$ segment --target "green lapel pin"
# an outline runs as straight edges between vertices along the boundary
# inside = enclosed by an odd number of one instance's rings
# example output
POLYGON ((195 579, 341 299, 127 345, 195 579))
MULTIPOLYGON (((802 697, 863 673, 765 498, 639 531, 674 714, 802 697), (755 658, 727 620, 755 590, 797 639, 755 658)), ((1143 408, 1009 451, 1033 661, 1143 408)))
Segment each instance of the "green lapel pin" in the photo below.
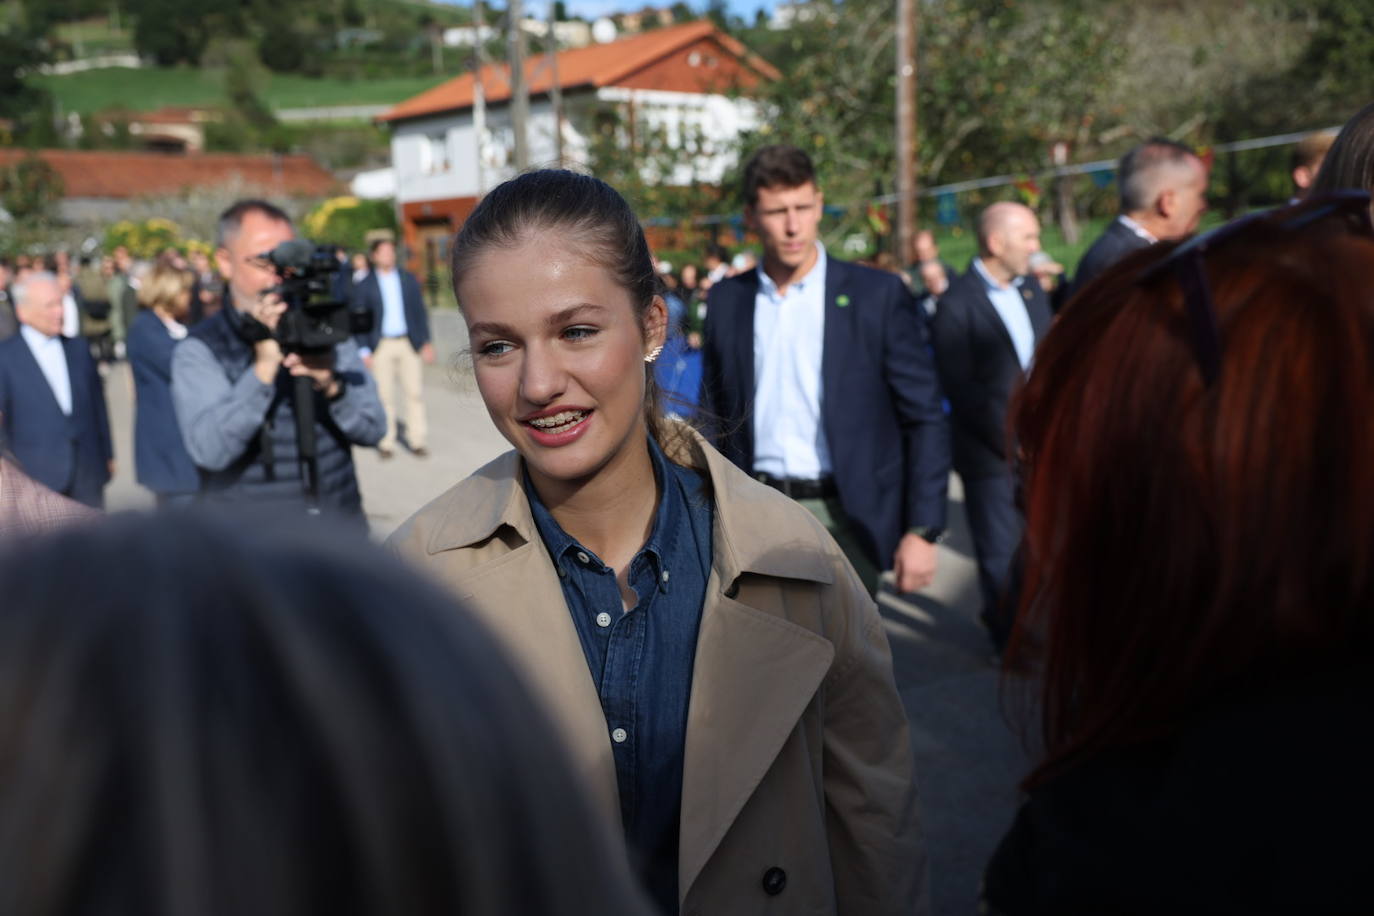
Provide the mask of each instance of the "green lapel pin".
POLYGON ((836 297, 836 305, 841 308, 849 307, 850 301, 847 294, 842 294, 836 297))

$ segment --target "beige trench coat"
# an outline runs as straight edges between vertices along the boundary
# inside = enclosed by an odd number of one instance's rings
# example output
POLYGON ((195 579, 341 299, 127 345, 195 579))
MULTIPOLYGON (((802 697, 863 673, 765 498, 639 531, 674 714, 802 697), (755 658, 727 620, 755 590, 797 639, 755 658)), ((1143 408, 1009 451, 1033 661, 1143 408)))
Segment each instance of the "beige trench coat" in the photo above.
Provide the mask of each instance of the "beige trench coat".
MULTIPOLYGON (((907 722, 893 677, 889 647, 877 609, 828 533, 802 507, 748 477, 698 438, 669 455, 708 472, 715 492, 714 556, 700 626, 689 704, 681 808, 679 875, 680 912, 694 916, 766 916, 770 914, 913 914, 928 910, 926 856, 919 824, 907 722)), ((608 727, 551 559, 538 536, 523 489, 518 454, 509 451, 420 510, 387 542, 395 552, 445 584, 498 635, 558 722, 585 784, 611 824, 620 825, 617 785, 608 727)))

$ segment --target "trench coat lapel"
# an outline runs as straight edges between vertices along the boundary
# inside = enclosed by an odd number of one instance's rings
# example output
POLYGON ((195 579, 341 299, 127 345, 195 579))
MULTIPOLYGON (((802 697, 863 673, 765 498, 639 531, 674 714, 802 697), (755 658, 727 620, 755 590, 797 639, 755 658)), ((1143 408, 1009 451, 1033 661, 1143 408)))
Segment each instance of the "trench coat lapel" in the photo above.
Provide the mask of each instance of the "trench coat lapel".
POLYGON ((830 582, 832 578, 824 561, 806 550, 781 550, 762 556, 757 551, 763 545, 787 546, 777 529, 781 517, 747 495, 750 488, 763 489, 713 451, 705 453, 716 496, 715 554, 698 636, 686 734, 679 854, 679 895, 681 901, 772 764, 828 672, 835 652, 831 642, 775 613, 753 607, 736 598, 738 577, 744 572, 830 582), (741 487, 746 498, 736 498, 741 487))
POLYGON ((620 824, 619 795, 612 751, 602 708, 555 569, 539 537, 518 481, 520 472, 517 458, 512 452, 487 467, 496 467, 495 479, 504 481, 473 500, 465 511, 437 530, 429 548, 433 551, 488 537, 503 524, 510 524, 525 542, 464 575, 460 598, 512 651, 564 737, 580 774, 610 824, 620 824))

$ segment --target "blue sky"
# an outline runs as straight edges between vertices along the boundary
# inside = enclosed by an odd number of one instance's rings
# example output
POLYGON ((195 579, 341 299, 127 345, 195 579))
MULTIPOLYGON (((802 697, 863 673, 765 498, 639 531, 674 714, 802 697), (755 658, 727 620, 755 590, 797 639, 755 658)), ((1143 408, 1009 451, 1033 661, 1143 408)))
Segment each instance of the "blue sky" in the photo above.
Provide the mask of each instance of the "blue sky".
MULTIPOLYGON (((564 0, 570 14, 590 19, 609 14, 641 9, 647 6, 670 6, 674 0, 603 0, 564 0)), ((727 6, 732 14, 751 21, 759 8, 771 11, 776 4, 776 0, 727 0, 727 6)), ((540 16, 547 15, 548 0, 525 0, 526 11, 533 15, 540 16)), ((703 11, 706 7, 706 0, 687 0, 689 7, 703 11)), ((444 2, 464 6, 470 5, 470 0, 440 0, 444 2)), ((486 0, 493 7, 503 6, 501 0, 486 0)))

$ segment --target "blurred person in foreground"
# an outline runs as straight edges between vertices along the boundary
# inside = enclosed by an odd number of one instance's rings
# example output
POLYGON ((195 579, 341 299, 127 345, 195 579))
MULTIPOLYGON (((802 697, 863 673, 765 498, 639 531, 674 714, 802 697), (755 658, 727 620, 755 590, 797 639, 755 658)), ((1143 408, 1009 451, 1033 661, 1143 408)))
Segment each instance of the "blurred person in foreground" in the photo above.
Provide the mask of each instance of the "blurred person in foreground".
POLYGON ((200 471, 202 500, 267 502, 309 512, 303 464, 294 405, 295 377, 309 377, 313 387, 320 511, 365 523, 352 454, 353 445, 372 446, 384 436, 386 419, 373 379, 364 367, 352 337, 323 353, 286 353, 273 335, 288 306, 274 290, 281 279, 264 255, 296 235, 286 213, 266 201, 249 199, 237 202, 219 216, 216 261, 226 284, 224 307, 190 331, 172 354, 172 398, 187 450, 200 471))
POLYGON ((113 913, 316 916, 574 914, 649 915, 608 832, 596 820, 553 729, 488 634, 448 598, 373 548, 288 526, 167 514, 159 518, 125 516, 13 547, 0 564, 0 827, 0 910, 10 916, 82 916, 113 913))
POLYGON ((1324 160, 1311 189, 1313 194, 1352 189, 1374 192, 1374 104, 1370 104, 1355 114, 1342 128, 1324 160))
POLYGON ((412 273, 398 266, 395 241, 379 238, 371 244, 371 271, 350 291, 354 300, 373 315, 372 328, 368 335, 359 338, 359 354, 375 379, 378 393, 386 414, 386 431, 377 447, 382 458, 393 456, 398 436, 398 419, 404 421, 406 444, 416 457, 427 457, 428 427, 423 392, 423 366, 436 362, 435 349, 431 340, 428 315, 418 281, 412 273))
POLYGON ((72 523, 100 517, 99 511, 56 493, 23 473, 7 450, 3 430, 3 415, 0 413, 0 545, 6 545, 10 539, 24 539, 72 523))
POLYGON ((156 495, 159 506, 190 500, 200 487, 199 473, 187 450, 175 412, 171 393, 173 352, 178 342, 188 337, 185 323, 190 315, 195 292, 195 274, 160 261, 143 281, 139 290, 141 309, 128 333, 127 354, 134 378, 135 394, 135 468, 138 482, 156 495))
POLYGON ((1172 140, 1156 137, 1131 149, 1120 160, 1117 171, 1120 205, 1120 213, 1080 259, 1068 294, 1070 298, 1102 271, 1129 253, 1157 242, 1181 239, 1193 233, 1207 207, 1208 170, 1205 164, 1190 147, 1172 140))
POLYGON ((63 292, 57 276, 47 272, 29 270, 13 287, 21 333, 0 343, 0 424, 15 456, 30 476, 54 491, 97 509, 103 507, 104 488, 113 475, 115 466, 103 384, 85 340, 63 338, 63 292))
POLYGON ((824 199, 811 158, 797 147, 775 144, 757 149, 742 169, 745 222, 759 234, 764 254, 758 267, 712 286, 704 338, 701 413, 715 445, 747 474, 798 501, 828 528, 872 594, 876 594, 882 570, 892 567, 897 592, 911 592, 932 584, 946 518, 946 493, 950 464, 950 429, 929 344, 927 321, 900 277, 833 258, 818 238, 824 199))
POLYGON ((452 277, 469 331, 476 383, 494 424, 514 448, 449 489, 407 521, 388 541, 395 551, 444 583, 495 630, 551 707, 608 822, 621 826, 636 873, 662 912, 728 916, 786 913, 904 916, 926 911, 927 873, 906 718, 894 679, 888 642, 875 604, 829 535, 802 507, 745 475, 688 427, 664 417, 653 371, 669 321, 641 224, 622 197, 604 181, 564 170, 525 173, 491 190, 468 218, 452 246, 452 277))
POLYGON ((1025 783, 1029 796, 988 868, 984 894, 992 912, 1007 914, 1336 914, 1368 910, 1367 850, 1358 839, 1374 818, 1374 746, 1359 737, 1374 701, 1367 654, 1374 631, 1374 351, 1374 241, 1367 194, 1357 192, 1249 217, 1186 244, 1156 246, 1113 267, 1063 313, 1041 349, 1014 413, 1024 472, 1026 578, 1007 673, 1030 673, 1038 693, 1044 755, 1025 783))
POLYGON ((966 511, 974 545, 982 604, 980 616, 997 651, 1004 647, 1010 627, 1008 600, 1013 558, 1022 535, 1022 519, 1015 503, 1015 482, 1008 445, 1007 408, 1013 392, 1030 370, 1036 347, 1048 331, 1052 320, 1049 298, 1032 272, 1031 258, 1040 251, 1040 223, 1030 207, 1007 201, 992 204, 981 213, 978 224, 978 255, 941 297, 931 325, 932 342, 941 384, 951 406, 953 463, 963 485, 966 511))

